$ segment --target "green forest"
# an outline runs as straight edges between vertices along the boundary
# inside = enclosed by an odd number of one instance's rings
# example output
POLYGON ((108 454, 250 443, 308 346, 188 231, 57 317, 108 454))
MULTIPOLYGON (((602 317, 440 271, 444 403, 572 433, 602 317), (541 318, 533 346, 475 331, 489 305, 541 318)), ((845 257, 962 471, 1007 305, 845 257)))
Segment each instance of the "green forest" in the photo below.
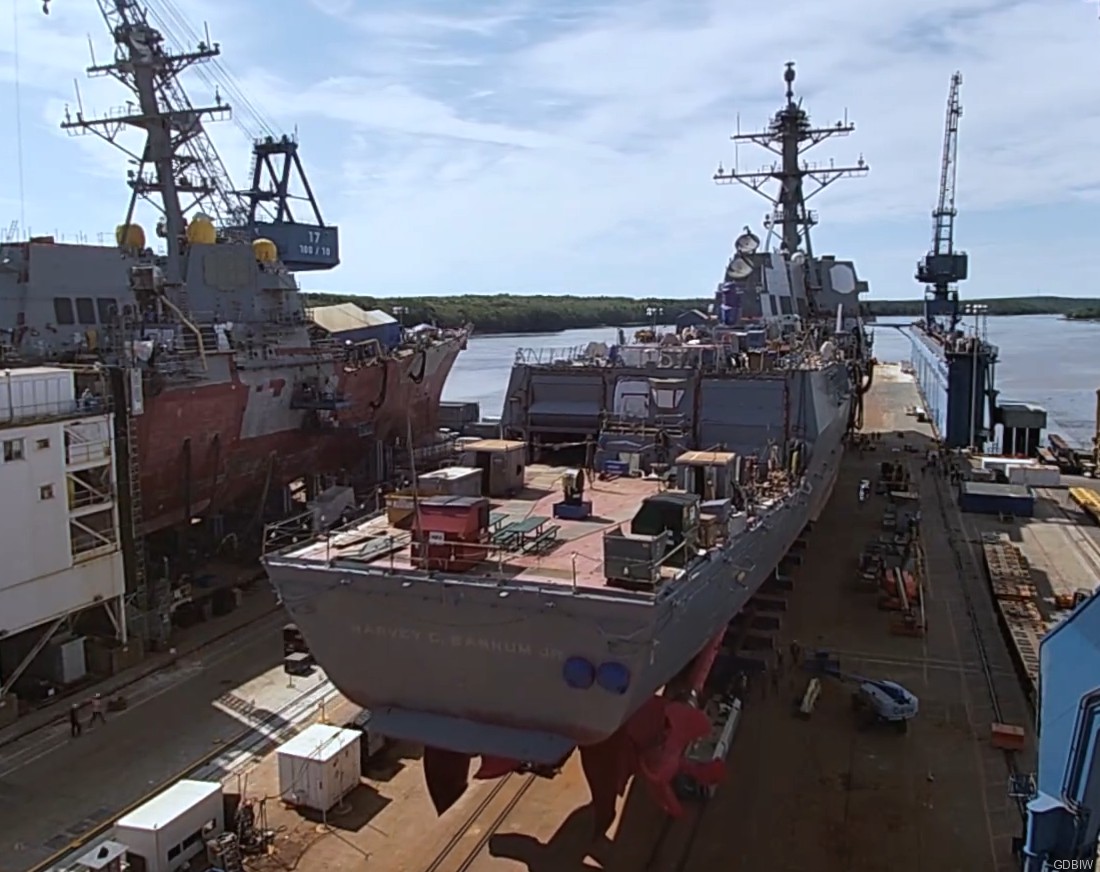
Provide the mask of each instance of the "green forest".
MULTIPOLYGON (((433 322, 443 326, 457 326, 471 322, 479 334, 530 333, 608 326, 639 326, 655 320, 659 323, 673 323, 680 314, 692 309, 706 310, 712 299, 672 299, 561 295, 514 295, 510 294, 388 298, 307 293, 307 304, 315 306, 352 302, 365 309, 381 309, 398 315, 406 325, 433 322), (656 317, 648 313, 657 309, 656 317)), ((1075 319, 1100 317, 1100 299, 1038 296, 1030 297, 987 298, 979 301, 990 315, 1056 314, 1075 319)), ((923 303, 919 300, 864 301, 869 314, 877 316, 919 316, 923 303)))

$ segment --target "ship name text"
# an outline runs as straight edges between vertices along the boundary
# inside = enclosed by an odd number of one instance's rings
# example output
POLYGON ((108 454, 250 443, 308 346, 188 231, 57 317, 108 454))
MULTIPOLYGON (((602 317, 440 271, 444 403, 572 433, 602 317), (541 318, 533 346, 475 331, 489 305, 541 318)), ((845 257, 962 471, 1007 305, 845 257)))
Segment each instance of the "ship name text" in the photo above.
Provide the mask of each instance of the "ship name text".
POLYGON ((392 640, 440 647, 478 650, 486 653, 562 661, 566 656, 562 650, 547 646, 539 646, 521 642, 472 635, 451 631, 424 631, 411 628, 369 624, 355 626, 356 631, 363 635, 392 640))

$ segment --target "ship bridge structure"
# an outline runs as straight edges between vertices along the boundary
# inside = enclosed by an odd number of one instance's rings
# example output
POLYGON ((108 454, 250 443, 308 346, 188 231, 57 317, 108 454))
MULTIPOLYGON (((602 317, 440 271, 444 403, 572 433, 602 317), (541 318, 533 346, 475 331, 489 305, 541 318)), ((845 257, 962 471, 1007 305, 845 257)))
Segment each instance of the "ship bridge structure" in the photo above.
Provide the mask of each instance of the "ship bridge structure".
POLYGON ((1095 868, 1100 834, 1100 591, 1079 605, 1075 611, 1044 638, 1040 648, 1040 698, 1038 715, 1039 765, 1034 792, 1027 806, 1026 828, 1022 848, 1024 872, 1045 872, 1052 869, 1095 868), (1087 865, 1069 865, 1075 861, 1092 861, 1087 865))

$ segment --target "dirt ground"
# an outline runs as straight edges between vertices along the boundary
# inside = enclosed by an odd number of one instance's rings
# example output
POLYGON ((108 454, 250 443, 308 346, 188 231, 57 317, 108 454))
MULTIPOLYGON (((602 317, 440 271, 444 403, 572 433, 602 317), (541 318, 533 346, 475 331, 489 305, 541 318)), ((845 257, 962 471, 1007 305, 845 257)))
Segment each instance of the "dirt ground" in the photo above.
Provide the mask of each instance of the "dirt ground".
MULTIPOLYGON (((406 750, 378 771, 326 822, 301 817, 269 801, 269 825, 279 829, 275 856, 251 864, 254 869, 374 869, 416 872, 576 872, 585 868, 624 872, 747 870, 838 872, 969 872, 1012 868, 1010 843, 1019 833, 1019 814, 1007 794, 1008 770, 1005 755, 990 748, 989 732, 993 711, 961 585, 946 561, 947 529, 932 482, 920 472, 923 454, 903 452, 903 443, 921 444, 928 432, 904 411, 919 404, 913 383, 896 368, 880 369, 867 403, 865 430, 910 430, 904 438, 889 435, 871 452, 848 452, 829 510, 813 530, 783 618, 782 641, 832 650, 846 671, 900 682, 919 697, 921 710, 905 736, 890 730, 858 730, 849 704, 850 689, 829 680, 811 719, 794 718, 792 701, 807 679, 788 667, 779 690, 750 699, 729 758, 729 777, 716 797, 673 827, 659 852, 653 852, 666 823, 640 787, 631 790, 610 838, 591 843, 586 788, 576 759, 553 781, 515 777, 502 784, 479 784, 441 820, 429 807, 416 754, 406 750), (857 557, 867 540, 879 536, 885 497, 876 496, 860 507, 856 494, 860 479, 874 479, 878 462, 888 457, 911 460, 921 489, 922 535, 929 568, 927 590, 928 633, 923 639, 890 634, 891 614, 877 609, 875 593, 857 584, 857 557)), ((983 639, 1004 718, 1026 727, 1027 711, 1001 637, 986 631, 983 639)), ((277 795, 274 768, 269 762, 250 776, 250 793, 277 795)))

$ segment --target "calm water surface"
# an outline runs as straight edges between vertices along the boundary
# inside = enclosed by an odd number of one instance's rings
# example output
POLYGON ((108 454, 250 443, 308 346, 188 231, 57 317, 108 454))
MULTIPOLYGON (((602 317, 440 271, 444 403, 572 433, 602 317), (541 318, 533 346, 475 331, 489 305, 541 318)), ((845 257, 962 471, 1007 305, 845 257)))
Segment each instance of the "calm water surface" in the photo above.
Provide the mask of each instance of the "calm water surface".
MULTIPOLYGON (((1047 408, 1051 429, 1084 446, 1090 443, 1093 433, 1097 390, 1100 386, 1100 323, 1066 321, 1057 316, 988 317, 987 321, 988 339, 1001 349, 996 379, 1002 400, 1030 401, 1047 408)), ((483 416, 498 417, 516 349, 583 345, 592 341, 615 342, 617 331, 612 327, 543 334, 501 335, 472 338, 467 351, 460 355, 443 394, 446 400, 479 402, 483 416)), ((884 319, 875 329, 875 355, 882 360, 908 360, 910 342, 904 332, 885 324, 907 325, 912 318, 884 319)))

